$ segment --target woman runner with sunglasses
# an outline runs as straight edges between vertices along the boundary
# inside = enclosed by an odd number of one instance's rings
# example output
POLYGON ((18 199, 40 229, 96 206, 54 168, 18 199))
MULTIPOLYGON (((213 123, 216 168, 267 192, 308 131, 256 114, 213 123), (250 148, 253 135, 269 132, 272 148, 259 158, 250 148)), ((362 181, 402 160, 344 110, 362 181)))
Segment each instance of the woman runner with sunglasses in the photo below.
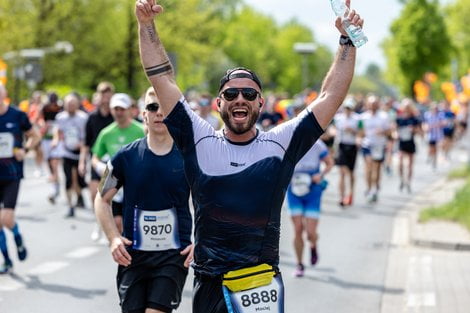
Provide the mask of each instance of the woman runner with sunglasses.
POLYGON ((122 312, 170 312, 178 307, 181 300, 181 295, 188 271, 189 264, 192 260, 192 245, 190 240, 192 228, 192 221, 189 209, 189 187, 185 179, 181 154, 177 149, 163 121, 163 116, 154 91, 151 87, 146 94, 145 100, 146 106, 143 115, 148 134, 145 138, 139 139, 121 149, 108 164, 102 179, 95 202, 97 217, 110 243, 110 248, 114 261, 119 264, 117 278, 118 290, 122 312), (111 200, 122 185, 124 191, 123 218, 124 231, 121 235, 113 219, 111 204, 111 200))
MULTIPOLYGON (((341 31, 342 38, 337 56, 324 82, 320 96, 293 120, 275 127, 268 132, 259 131, 255 124, 265 101, 261 93, 262 85, 256 74, 246 68, 237 68, 227 71, 220 83, 217 106, 225 125, 221 131, 217 131, 193 112, 176 84, 172 67, 152 19, 164 9, 154 0, 137 0, 135 11, 138 22, 141 59, 147 75, 158 94, 167 127, 183 156, 186 176, 191 188, 195 213, 195 276, 193 296, 193 313, 253 312, 257 311, 284 312, 284 297, 282 280, 278 269, 279 255, 280 215, 285 193, 296 164, 312 146, 329 123, 346 95, 353 76, 356 50, 341 26, 340 19, 336 20, 336 27, 341 31)), ((353 25, 362 26, 364 22, 353 9, 348 18, 353 25)))

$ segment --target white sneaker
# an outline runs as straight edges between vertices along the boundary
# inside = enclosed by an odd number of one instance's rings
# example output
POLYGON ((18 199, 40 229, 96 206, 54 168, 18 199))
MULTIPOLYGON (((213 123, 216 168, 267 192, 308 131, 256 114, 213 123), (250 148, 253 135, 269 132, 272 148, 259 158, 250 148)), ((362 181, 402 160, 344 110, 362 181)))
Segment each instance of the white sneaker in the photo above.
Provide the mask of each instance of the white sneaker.
POLYGON ((91 236, 92 241, 93 241, 97 242, 102 236, 102 231, 99 225, 97 224, 95 224, 95 225, 92 232, 90 238, 91 236))

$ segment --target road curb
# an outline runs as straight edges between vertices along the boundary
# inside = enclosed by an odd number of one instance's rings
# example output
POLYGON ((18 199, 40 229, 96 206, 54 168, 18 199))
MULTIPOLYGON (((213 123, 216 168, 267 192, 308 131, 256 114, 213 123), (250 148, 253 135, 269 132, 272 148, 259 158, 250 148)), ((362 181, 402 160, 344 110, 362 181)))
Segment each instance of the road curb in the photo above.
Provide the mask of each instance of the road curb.
POLYGON ((443 242, 427 240, 417 239, 413 239, 412 237, 411 242, 411 244, 415 246, 434 249, 443 250, 462 251, 466 252, 470 251, 470 244, 464 243, 457 243, 443 242))
MULTIPOLYGON (((439 180, 431 186, 428 190, 417 195, 407 207, 412 211, 409 215, 410 229, 410 244, 414 246, 432 249, 454 251, 466 252, 470 251, 470 241, 463 242, 458 240, 454 241, 446 240, 438 240, 426 238, 426 235, 419 235, 417 231, 418 227, 429 227, 425 224, 433 221, 431 221, 424 223, 419 223, 419 215, 424 210, 424 206, 422 204, 418 204, 420 199, 428 199, 433 196, 439 195, 445 188, 446 185, 448 187, 450 180, 446 177, 439 180)), ((462 187, 457 184, 452 190, 454 194, 462 187)), ((447 201, 443 201, 445 204, 447 201)))

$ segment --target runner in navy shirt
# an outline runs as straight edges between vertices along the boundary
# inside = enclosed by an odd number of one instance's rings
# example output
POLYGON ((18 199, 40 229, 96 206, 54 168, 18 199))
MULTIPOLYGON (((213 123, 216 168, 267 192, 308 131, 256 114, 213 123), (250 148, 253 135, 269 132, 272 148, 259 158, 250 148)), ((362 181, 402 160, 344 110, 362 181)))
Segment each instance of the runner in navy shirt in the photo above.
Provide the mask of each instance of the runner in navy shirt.
POLYGON ((5 233, 3 227, 4 226, 12 231, 17 248, 18 257, 20 261, 24 261, 27 255, 27 251, 24 245, 22 236, 15 220, 14 212, 16 205, 19 189, 20 181, 23 177, 23 160, 27 149, 34 147, 39 143, 40 139, 39 134, 34 130, 25 113, 14 108, 6 105, 4 101, 7 95, 5 87, 0 82, 0 249, 4 259, 4 263, 0 269, 0 273, 6 273, 13 265, 12 261, 8 253, 5 233), (28 141, 23 149, 23 143, 24 135, 28 136, 28 141))
MULTIPOLYGON (((193 312, 215 313, 266 310, 273 312, 283 312, 283 283, 277 267, 279 258, 280 212, 286 190, 296 164, 317 140, 331 120, 346 95, 353 75, 356 51, 347 37, 338 18, 336 25, 343 35, 339 52, 325 80, 319 98, 297 117, 266 132, 257 130, 255 124, 265 101, 261 94, 262 86, 255 73, 245 68, 230 69, 222 79, 216 101, 225 126, 223 130, 216 131, 193 112, 175 82, 172 67, 156 30, 153 18, 163 10, 154 0, 141 0, 136 3, 136 15, 138 20, 141 58, 148 77, 159 96, 169 131, 183 154, 186 175, 190 185, 195 209, 195 278, 193 296, 193 312), (269 273, 259 281, 256 273, 259 268, 258 274, 269 273), (258 303, 255 299, 265 299, 258 303)), ((361 26, 363 21, 355 11, 351 11, 350 19, 353 24, 361 26)))
POLYGON ((148 136, 125 146, 116 154, 108 164, 100 184, 95 204, 97 217, 111 244, 112 256, 119 265, 117 279, 119 295, 123 312, 143 312, 148 308, 164 312, 170 312, 178 307, 188 270, 189 263, 192 259, 192 246, 191 242, 192 220, 189 208, 189 187, 185 177, 182 157, 163 123, 163 115, 159 109, 160 108, 152 87, 147 93, 145 101, 144 121, 148 129, 148 136), (112 215, 111 200, 121 186, 124 190, 123 213, 123 235, 119 234, 112 215))
POLYGON ((399 148, 400 154, 399 158, 400 190, 401 192, 405 187, 410 194, 411 192, 411 182, 413 171, 414 156, 416 149, 414 138, 416 133, 421 133, 421 123, 417 116, 418 112, 411 99, 404 99, 401 104, 401 108, 396 121, 396 125, 399 142, 399 148), (407 169, 405 174, 405 159, 407 162, 407 169))
POLYGON ((451 103, 446 100, 441 103, 442 107, 441 115, 444 122, 442 131, 444 136, 443 135, 442 151, 447 161, 451 160, 450 159, 450 152, 452 148, 454 139, 455 128, 456 124, 456 117, 455 113, 451 109, 451 103))

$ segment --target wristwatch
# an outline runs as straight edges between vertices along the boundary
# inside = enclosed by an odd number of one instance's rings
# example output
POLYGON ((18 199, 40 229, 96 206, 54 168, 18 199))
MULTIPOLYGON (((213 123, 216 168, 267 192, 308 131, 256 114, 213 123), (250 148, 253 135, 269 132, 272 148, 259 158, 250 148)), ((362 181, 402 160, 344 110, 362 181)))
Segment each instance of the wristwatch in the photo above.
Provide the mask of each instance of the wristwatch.
POLYGON ((339 44, 343 46, 346 45, 350 46, 354 46, 354 45, 351 39, 347 36, 341 35, 340 37, 339 44))

